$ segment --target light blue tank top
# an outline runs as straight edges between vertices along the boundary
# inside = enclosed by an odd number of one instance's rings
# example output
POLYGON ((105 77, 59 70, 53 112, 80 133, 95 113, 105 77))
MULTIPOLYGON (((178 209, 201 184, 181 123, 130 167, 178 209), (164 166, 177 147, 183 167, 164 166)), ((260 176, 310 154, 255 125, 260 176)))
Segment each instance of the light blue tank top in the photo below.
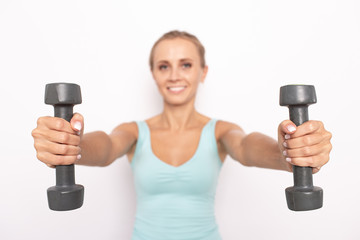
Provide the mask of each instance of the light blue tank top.
POLYGON ((203 127, 197 150, 191 159, 177 167, 172 166, 157 158, 152 151, 151 144, 150 131, 145 121, 136 121, 139 133, 135 151, 131 164, 133 172, 137 198, 136 218, 132 238, 132 240, 221 240, 216 221, 214 211, 214 202, 218 178, 222 163, 219 157, 215 135, 215 130, 216 120, 212 119, 203 127))

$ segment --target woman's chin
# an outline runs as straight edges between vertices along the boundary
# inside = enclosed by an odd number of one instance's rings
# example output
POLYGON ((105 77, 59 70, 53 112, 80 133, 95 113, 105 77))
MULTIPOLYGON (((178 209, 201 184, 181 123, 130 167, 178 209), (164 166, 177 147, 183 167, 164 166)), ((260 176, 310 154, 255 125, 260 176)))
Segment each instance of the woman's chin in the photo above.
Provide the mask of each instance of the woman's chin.
POLYGON ((165 104, 173 106, 180 106, 188 104, 190 102, 189 99, 180 98, 174 99, 176 98, 165 98, 164 100, 165 104))

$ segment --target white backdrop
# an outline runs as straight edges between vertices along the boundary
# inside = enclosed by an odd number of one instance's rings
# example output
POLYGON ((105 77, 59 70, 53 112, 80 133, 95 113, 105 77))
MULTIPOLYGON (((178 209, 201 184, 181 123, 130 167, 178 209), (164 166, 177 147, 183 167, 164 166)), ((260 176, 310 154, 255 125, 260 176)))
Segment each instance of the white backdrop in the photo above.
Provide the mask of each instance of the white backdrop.
POLYGON ((196 105, 199 111, 209 116, 238 123, 246 132, 259 131, 275 138, 278 124, 288 117, 288 110, 278 105, 279 87, 286 84, 314 84, 317 91, 318 103, 310 107, 310 118, 322 120, 333 135, 333 150, 330 161, 314 178, 314 183, 324 189, 324 206, 320 210, 305 212, 293 212, 287 209, 284 188, 293 185, 291 173, 244 167, 230 158, 226 160, 220 176, 216 199, 216 214, 223 240, 254 239, 300 240, 305 239, 360 239, 359 224, 360 220, 359 155, 359 137, 360 23, 360 2, 356 0, 334 0, 212 1, 167 1, 163 0, 113 1, 65 0, 61 1, 41 0, 0 0, 0 104, 1 108, 0 149, 1 168, 0 179, 0 240, 34 239, 41 240, 88 239, 130 240, 135 214, 135 195, 131 169, 125 156, 106 168, 76 166, 77 182, 85 186, 85 200, 82 209, 66 212, 55 212, 48 209, 46 189, 55 184, 55 172, 36 159, 31 131, 36 125, 36 119, 40 116, 53 114, 53 108, 43 103, 45 83, 64 81, 78 83, 82 87, 83 103, 74 109, 85 116, 86 131, 102 130, 109 132, 121 122, 145 119, 161 112, 161 100, 151 77, 147 61, 150 49, 155 40, 167 31, 175 29, 184 30, 196 34, 206 47, 209 73, 205 83, 200 88, 196 105))

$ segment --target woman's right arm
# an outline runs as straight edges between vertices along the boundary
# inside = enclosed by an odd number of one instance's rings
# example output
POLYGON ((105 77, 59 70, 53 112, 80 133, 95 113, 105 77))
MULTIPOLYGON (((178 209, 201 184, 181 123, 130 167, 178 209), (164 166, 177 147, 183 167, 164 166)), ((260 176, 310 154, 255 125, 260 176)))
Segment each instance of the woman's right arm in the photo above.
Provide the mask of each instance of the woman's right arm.
POLYGON ((115 128, 111 134, 107 134, 101 131, 92 132, 83 135, 84 125, 83 117, 79 114, 75 114, 70 123, 61 118, 51 117, 42 117, 38 119, 37 127, 31 132, 34 139, 34 146, 37 152, 37 158, 49 166, 77 164, 92 166, 108 166, 118 158, 126 154, 136 142, 137 138, 137 127, 135 122, 131 123, 124 123, 115 128))
POLYGON ((80 145, 82 158, 76 163, 78 164, 92 166, 107 166, 114 162, 118 158, 128 153, 137 141, 137 126, 135 122, 121 124, 113 130, 111 134, 107 134, 101 131, 98 131, 85 134, 82 139, 80 145))

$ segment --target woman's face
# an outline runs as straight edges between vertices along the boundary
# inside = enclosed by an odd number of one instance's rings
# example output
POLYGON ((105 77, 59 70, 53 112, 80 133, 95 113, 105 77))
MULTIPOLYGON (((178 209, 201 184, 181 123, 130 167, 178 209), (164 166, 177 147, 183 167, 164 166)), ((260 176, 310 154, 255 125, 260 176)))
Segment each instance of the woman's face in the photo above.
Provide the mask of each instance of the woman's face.
POLYGON ((152 71, 153 77, 163 98, 166 103, 174 105, 181 105, 195 99, 196 93, 199 83, 204 81, 207 73, 207 65, 203 69, 201 66, 201 60, 196 46, 191 41, 179 38, 161 41, 156 47, 154 51, 153 60, 154 65, 152 71))

